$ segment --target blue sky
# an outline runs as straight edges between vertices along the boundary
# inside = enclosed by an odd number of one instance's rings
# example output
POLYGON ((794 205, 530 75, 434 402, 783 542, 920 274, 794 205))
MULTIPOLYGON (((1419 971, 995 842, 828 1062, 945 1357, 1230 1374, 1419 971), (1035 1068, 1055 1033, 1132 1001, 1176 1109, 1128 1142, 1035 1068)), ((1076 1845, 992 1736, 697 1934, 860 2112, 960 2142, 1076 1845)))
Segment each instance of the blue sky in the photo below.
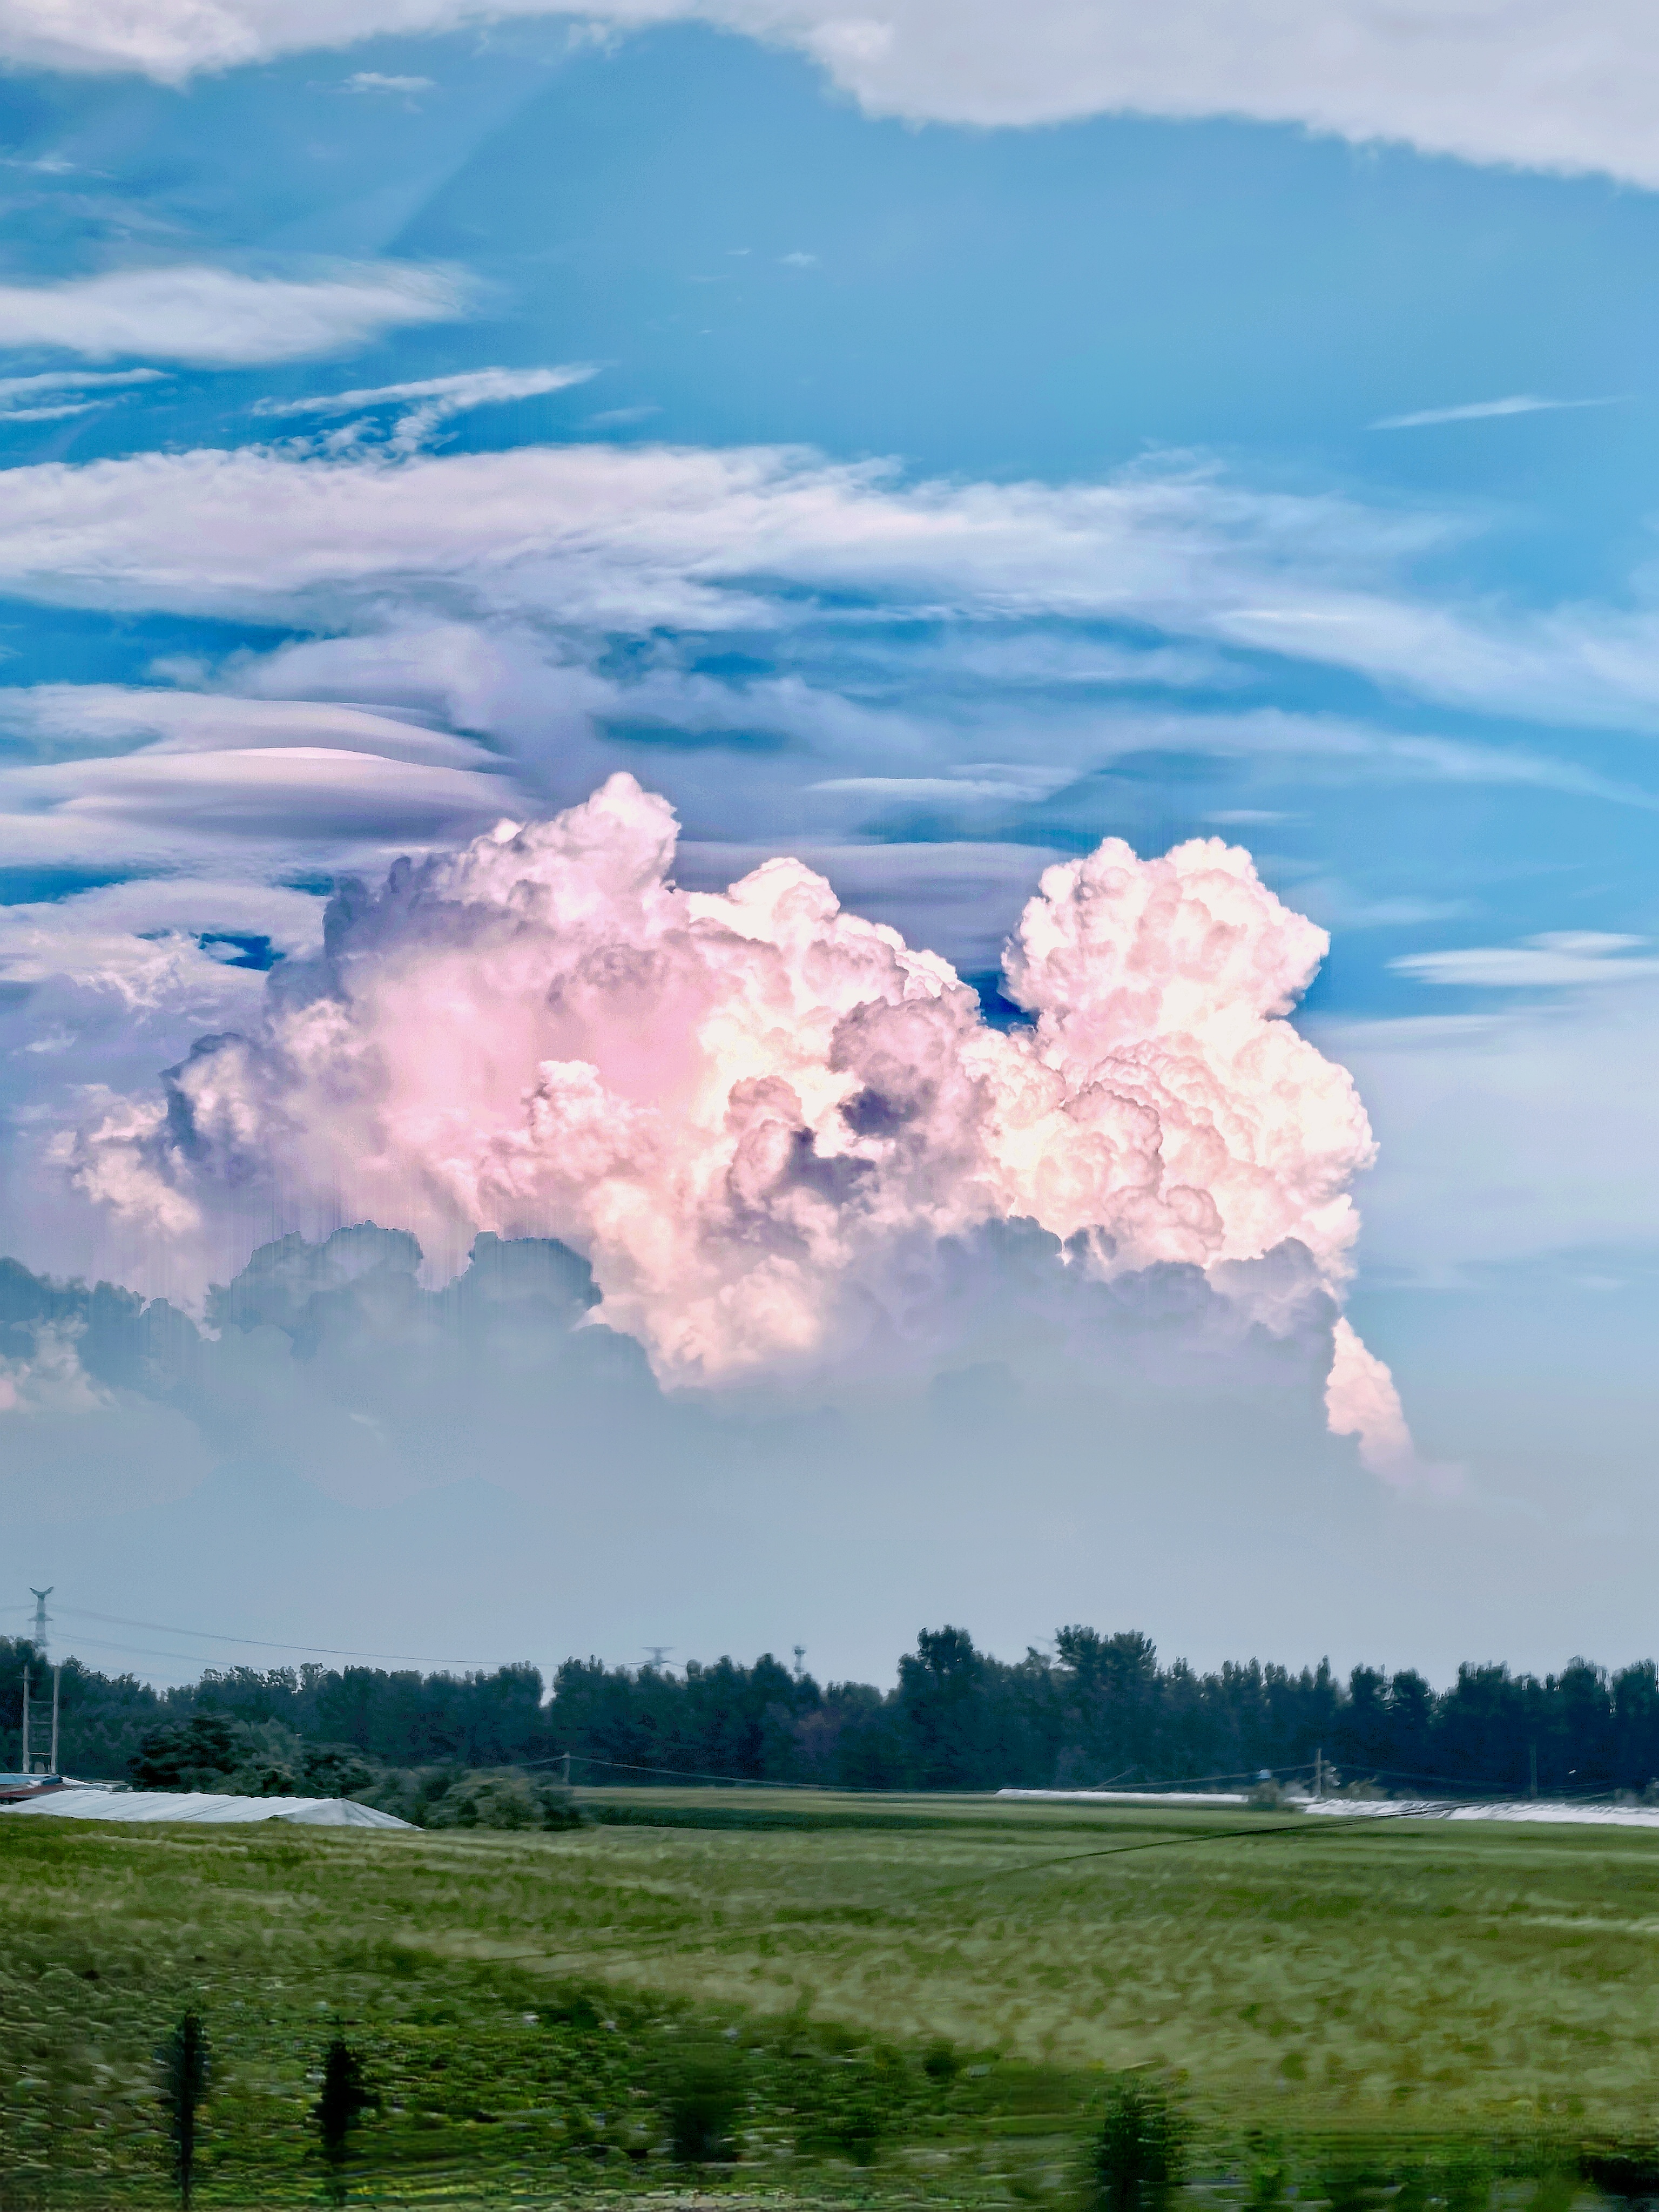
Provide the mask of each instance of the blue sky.
MULTIPOLYGON (((1595 1632, 1598 1577, 1623 1576, 1605 1657, 1639 1641, 1653 1511, 1644 1462, 1659 1222, 1650 1161, 1659 618, 1655 605, 1656 179, 1626 113, 1651 41, 1615 7, 1528 18, 1540 45, 1583 37, 1569 92, 1504 95, 1502 9, 1488 54, 1273 64, 1215 112, 1201 9, 1134 99, 1086 88, 1119 66, 1109 8, 1081 61, 1032 62, 1041 39, 992 4, 948 52, 925 0, 898 7, 890 42, 803 9, 693 21, 472 20, 434 6, 425 35, 386 37, 368 0, 322 48, 300 15, 223 15, 252 58, 229 67, 155 0, 156 71, 22 11, 0 96, 0 488, 11 514, 0 563, 0 1061, 7 1093, 4 1248, 41 1273, 108 1272, 188 1297, 163 1253, 134 1251, 43 1164, 97 1098, 141 1092, 202 1033, 254 1020, 268 969, 311 947, 333 880, 580 799, 614 768, 666 794, 684 823, 680 880, 712 889, 774 852, 800 854, 855 907, 941 952, 991 995, 1001 943, 1043 866, 1121 835, 1143 854, 1217 834, 1247 846, 1272 889, 1333 936, 1301 1024, 1354 1072, 1379 1137, 1350 1310, 1398 1382, 1425 1455, 1471 1470, 1450 1546, 1477 1564, 1498 1526, 1536 1531, 1529 1594, 1489 1632, 1540 1664, 1595 1632), (1538 1613, 1561 1531, 1589 1544, 1558 1633, 1538 1613)), ((1442 1599, 1400 1591, 1401 1662, 1462 1655, 1442 1599)), ((1388 26, 1358 0, 1336 14, 1375 42, 1388 26)), ((1197 1635, 1171 1597, 1162 1638, 1197 1635)))

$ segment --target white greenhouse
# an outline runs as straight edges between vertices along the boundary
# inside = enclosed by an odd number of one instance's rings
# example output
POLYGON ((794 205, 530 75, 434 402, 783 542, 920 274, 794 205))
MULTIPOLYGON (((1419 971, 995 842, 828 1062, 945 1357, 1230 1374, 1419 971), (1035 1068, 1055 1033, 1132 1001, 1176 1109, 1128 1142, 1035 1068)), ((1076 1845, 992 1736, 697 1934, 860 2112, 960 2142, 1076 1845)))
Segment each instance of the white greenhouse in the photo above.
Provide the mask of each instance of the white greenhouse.
POLYGON ((38 1795, 0 1809, 11 1817, 46 1817, 133 1822, 167 1821, 238 1824, 277 1820, 294 1825, 409 1830, 412 1825, 388 1814, 348 1799, 287 1796, 260 1797, 194 1793, 131 1791, 74 1785, 43 1790, 38 1795))

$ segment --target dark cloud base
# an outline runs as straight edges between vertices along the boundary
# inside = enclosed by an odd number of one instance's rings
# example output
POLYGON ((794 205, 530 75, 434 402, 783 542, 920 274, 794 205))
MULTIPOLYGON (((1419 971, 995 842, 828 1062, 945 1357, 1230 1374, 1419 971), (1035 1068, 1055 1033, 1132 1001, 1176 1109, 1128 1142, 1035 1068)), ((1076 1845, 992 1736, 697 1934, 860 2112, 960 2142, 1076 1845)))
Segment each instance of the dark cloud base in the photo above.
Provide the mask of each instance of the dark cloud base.
POLYGON ((1010 1656, 1070 1619, 1141 1629, 1202 1665, 1249 1655, 1447 1667, 1476 1648, 1532 1658, 1537 1605, 1575 1573, 1572 1533, 1391 1497, 1322 1426, 1331 1315, 1294 1247, 1258 1262, 1251 1307, 1278 1315, 1275 1336, 1190 1269, 1160 1267, 1109 1285, 1089 1281, 1047 1234, 1017 1223, 911 1253, 884 1324, 906 1356, 746 1396, 661 1390, 637 1342, 593 1321, 596 1291, 586 1261, 556 1242, 480 1237, 465 1272, 441 1290, 422 1287, 414 1239, 368 1224, 264 1246, 195 1320, 119 1288, 58 1283, 0 1262, 0 1351, 21 1402, 0 1416, 0 1519, 20 1583, 57 1583, 64 1642, 96 1665, 183 1680, 210 1659, 276 1663, 280 1651, 93 1622, 88 1613, 443 1663, 560 1661, 574 1653, 629 1663, 662 1642, 679 1658, 805 1647, 820 1675, 884 1679, 921 1625, 955 1620, 1010 1656))

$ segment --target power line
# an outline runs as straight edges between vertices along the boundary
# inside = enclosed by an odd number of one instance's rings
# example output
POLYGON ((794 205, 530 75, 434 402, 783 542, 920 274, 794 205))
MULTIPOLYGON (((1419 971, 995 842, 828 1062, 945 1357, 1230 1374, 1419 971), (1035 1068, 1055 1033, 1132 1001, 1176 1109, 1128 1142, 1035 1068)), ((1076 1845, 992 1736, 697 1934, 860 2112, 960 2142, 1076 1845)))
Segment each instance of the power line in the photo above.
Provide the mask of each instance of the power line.
MULTIPOLYGON (((1085 1860, 1206 1843, 1259 1839, 1276 1836, 1326 1834, 1333 1841, 1344 1833, 1364 1832, 1375 1836, 1380 1832, 1362 1822, 1329 1826, 1300 1819, 1289 1824, 1184 1832, 1020 1863, 939 1885, 928 1894, 942 1897, 983 1882, 1085 1860)), ((717 1941, 724 1946, 748 1934, 777 1931, 775 1919, 769 1919, 750 1929, 726 1927, 716 1933, 684 1928, 659 1936, 589 1944, 562 1950, 541 1948, 487 1954, 486 1964, 511 1963, 533 1959, 546 1964, 616 1954, 632 1955, 681 1944, 696 1949, 717 1941)))
MULTIPOLYGON (((201 1631, 170 1624, 160 1624, 102 1613, 75 1607, 63 1607, 59 1610, 82 1619, 152 1632, 176 1635, 247 1648, 281 1650, 302 1655, 385 1661, 421 1666, 498 1668, 520 1662, 488 1659, 434 1660, 431 1655, 398 1654, 301 1644, 236 1636, 223 1632, 201 1631)), ((179 1653, 152 1656, 186 1656, 179 1653)), ((114 1649, 137 1649, 114 1645, 114 1649)))

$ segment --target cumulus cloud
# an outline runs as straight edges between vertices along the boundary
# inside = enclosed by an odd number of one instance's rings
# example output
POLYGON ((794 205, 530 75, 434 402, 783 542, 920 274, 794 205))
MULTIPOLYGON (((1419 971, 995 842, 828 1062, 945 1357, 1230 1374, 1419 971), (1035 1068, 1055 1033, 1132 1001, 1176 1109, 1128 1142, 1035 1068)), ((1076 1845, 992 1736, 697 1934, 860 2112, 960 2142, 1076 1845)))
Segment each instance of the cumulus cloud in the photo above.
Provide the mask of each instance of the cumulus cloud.
POLYGON ((1462 1486, 1462 1470, 1455 1467, 1425 1465, 1419 1459, 1394 1380, 1388 1366, 1367 1348, 1344 1316, 1334 1323, 1333 1359, 1325 1392, 1328 1417, 1333 1434, 1356 1437, 1362 1464, 1381 1479, 1400 1488, 1422 1487, 1442 1495, 1454 1495, 1462 1486))
POLYGON ((340 264, 304 279, 252 276, 204 264, 124 270, 48 284, 0 284, 0 347, 67 351, 94 359, 135 356, 216 368, 325 356, 350 349, 392 329, 455 319, 470 311, 471 286, 451 270, 368 263, 340 264))
POLYGON ((1272 1334, 1328 1325, 1358 1226, 1348 1188, 1374 1149, 1354 1086, 1285 1020, 1327 949, 1324 933, 1279 903, 1240 850, 1200 840, 1144 862, 1119 840, 1045 872, 1006 956, 1006 989, 1031 1024, 998 1032, 945 962, 841 910, 828 884, 796 860, 769 860, 722 893, 681 891, 672 880, 676 825, 666 805, 619 775, 581 805, 540 824, 504 823, 454 855, 395 867, 379 893, 349 888, 331 905, 323 959, 274 975, 263 1019, 246 1034, 204 1039, 169 1077, 164 1098, 128 1097, 57 1149, 80 1191, 150 1235, 185 1243, 249 1201, 368 1218, 413 1232, 441 1273, 454 1269, 477 1232, 557 1237, 588 1258, 603 1297, 598 1317, 641 1340, 666 1382, 721 1385, 901 1357, 941 1244, 1022 1221, 1053 1243, 1053 1268, 1105 1286, 1158 1269, 1182 1271, 1272 1334))
POLYGON ((1150 12, 1129 0, 1044 0, 1012 12, 1000 0, 865 0, 854 14, 817 0, 605 0, 575 9, 549 0, 349 0, 324 11, 307 0, 165 0, 135 12, 92 0, 7 0, 0 15, 0 52, 22 67, 141 71, 167 82, 306 49, 339 48, 377 34, 436 32, 511 16, 568 15, 592 27, 627 29, 671 20, 699 20, 805 52, 871 113, 978 125, 1030 125, 1118 112, 1188 118, 1213 115, 1297 125, 1360 142, 1390 141, 1473 161, 1614 175, 1650 187, 1659 177, 1649 123, 1659 75, 1659 43, 1638 0, 1464 0, 1454 7, 1427 0, 1178 0, 1150 12))

